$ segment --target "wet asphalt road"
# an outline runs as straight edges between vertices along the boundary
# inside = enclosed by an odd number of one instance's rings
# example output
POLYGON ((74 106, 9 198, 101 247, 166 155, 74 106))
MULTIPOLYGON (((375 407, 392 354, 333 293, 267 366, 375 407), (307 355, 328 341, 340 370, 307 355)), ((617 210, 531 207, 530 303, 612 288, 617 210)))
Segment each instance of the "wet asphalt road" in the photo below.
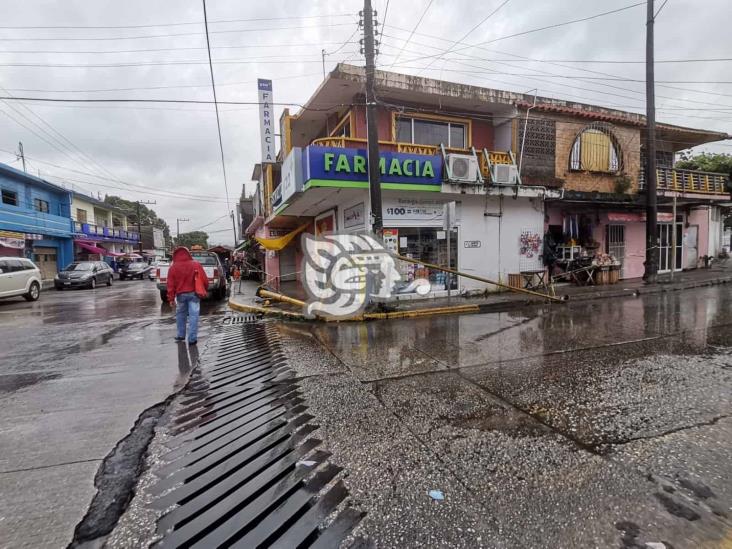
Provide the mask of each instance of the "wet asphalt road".
MULTIPOLYGON (((171 307, 162 305, 153 281, 122 281, 94 290, 45 291, 38 302, 28 303, 21 298, 0 301, 0 547, 63 547, 70 542, 74 528, 84 515, 95 493, 94 476, 102 460, 129 431, 143 410, 164 400, 186 379, 190 365, 190 358, 185 346, 174 343, 175 328, 171 307)), ((219 321, 226 308, 224 302, 203 302, 199 347, 203 348, 212 325, 219 321)))
POLYGON ((728 285, 643 297, 589 302, 500 313, 399 320, 362 324, 280 325, 291 366, 297 370, 310 410, 320 425, 317 435, 333 454, 331 461, 345 468, 353 504, 368 514, 353 536, 357 546, 367 540, 379 547, 610 547, 637 548, 730 547, 732 543, 732 291, 728 285), (442 490, 445 501, 432 501, 427 491, 442 490))
MULTIPOLYGON (((636 548, 729 547, 732 537, 732 288, 719 286, 652 296, 523 309, 511 312, 352 324, 276 323, 287 358, 296 375, 331 462, 344 468, 352 505, 368 513, 351 538, 354 546, 403 547, 607 547, 636 548), (445 501, 432 501, 429 490, 442 490, 445 501)), ((120 283, 94 291, 46 292, 36 305, 19 300, 0 302, 0 328, 5 343, 0 366, 0 546, 57 547, 67 544, 94 495, 94 476, 102 460, 125 435, 143 410, 165 399, 185 378, 191 361, 184 347, 172 343, 174 328, 170 309, 161 305, 152 282, 120 283)), ((200 340, 204 343, 225 310, 223 304, 206 305, 200 340)))

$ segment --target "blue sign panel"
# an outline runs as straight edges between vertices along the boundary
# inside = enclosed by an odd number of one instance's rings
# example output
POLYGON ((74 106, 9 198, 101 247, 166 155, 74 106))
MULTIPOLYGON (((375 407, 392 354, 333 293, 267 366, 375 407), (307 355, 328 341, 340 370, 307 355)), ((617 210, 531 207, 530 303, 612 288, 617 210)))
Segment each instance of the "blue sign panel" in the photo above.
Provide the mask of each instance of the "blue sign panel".
MULTIPOLYGON (((367 151, 363 149, 311 146, 306 149, 305 170, 306 187, 317 186, 350 187, 368 187, 368 170, 367 151)), ((440 155, 424 155, 383 151, 380 154, 380 169, 382 186, 386 188, 412 190, 441 190, 443 161, 440 155)))

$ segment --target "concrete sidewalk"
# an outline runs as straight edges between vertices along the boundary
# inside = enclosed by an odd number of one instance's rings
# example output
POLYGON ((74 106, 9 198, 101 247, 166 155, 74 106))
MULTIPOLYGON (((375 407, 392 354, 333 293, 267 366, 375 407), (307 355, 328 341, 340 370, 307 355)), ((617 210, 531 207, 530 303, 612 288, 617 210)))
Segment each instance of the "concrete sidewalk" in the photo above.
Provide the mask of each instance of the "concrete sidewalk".
MULTIPOLYGON (((622 280, 615 285, 581 286, 565 283, 555 285, 556 296, 568 296, 570 302, 654 294, 728 283, 732 283, 732 261, 709 269, 698 269, 693 271, 674 273, 673 281, 669 274, 659 275, 657 285, 647 285, 640 279, 622 280)), ((389 310, 402 311, 412 311, 453 306, 473 305, 478 307, 475 312, 489 312, 509 310, 525 306, 546 303, 543 299, 525 294, 505 291, 470 297, 455 296, 448 298, 410 300, 388 303, 389 310)), ((232 286, 230 302, 234 307, 261 307, 264 301, 256 297, 257 281, 243 281, 232 286)), ((305 299, 304 291, 294 283, 287 283, 280 291, 286 295, 299 299, 305 299)), ((299 312, 296 307, 283 303, 272 303, 279 309, 294 312, 299 312)))

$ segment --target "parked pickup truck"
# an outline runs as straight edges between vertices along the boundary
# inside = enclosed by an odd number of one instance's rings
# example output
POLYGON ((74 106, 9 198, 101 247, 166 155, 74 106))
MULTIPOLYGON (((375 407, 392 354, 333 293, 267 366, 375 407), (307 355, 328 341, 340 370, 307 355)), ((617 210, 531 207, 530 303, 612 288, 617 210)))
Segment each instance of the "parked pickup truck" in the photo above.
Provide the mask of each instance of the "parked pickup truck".
MULTIPOLYGON (((191 251, 193 259, 199 262, 203 267, 209 281, 208 292, 208 296, 217 299, 222 299, 226 298, 227 284, 224 269, 217 254, 205 251, 191 251)), ((163 302, 167 302, 167 277, 170 264, 160 263, 156 269, 156 284, 163 302)))

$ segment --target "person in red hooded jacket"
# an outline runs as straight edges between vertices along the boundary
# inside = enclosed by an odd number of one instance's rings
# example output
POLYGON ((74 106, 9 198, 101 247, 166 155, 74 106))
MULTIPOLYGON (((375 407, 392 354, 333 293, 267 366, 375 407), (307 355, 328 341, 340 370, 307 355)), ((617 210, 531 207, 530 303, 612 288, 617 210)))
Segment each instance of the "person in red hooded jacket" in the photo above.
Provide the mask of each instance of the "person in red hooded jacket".
POLYGON ((184 341, 186 337, 186 326, 188 322, 188 344, 194 346, 197 342, 198 323, 200 312, 200 299, 195 291, 195 278, 199 276, 206 288, 209 282, 205 272, 200 263, 194 260, 189 250, 185 247, 177 247, 172 254, 173 261, 169 269, 167 280, 167 289, 168 303, 176 303, 176 318, 177 330, 176 341, 184 341))

